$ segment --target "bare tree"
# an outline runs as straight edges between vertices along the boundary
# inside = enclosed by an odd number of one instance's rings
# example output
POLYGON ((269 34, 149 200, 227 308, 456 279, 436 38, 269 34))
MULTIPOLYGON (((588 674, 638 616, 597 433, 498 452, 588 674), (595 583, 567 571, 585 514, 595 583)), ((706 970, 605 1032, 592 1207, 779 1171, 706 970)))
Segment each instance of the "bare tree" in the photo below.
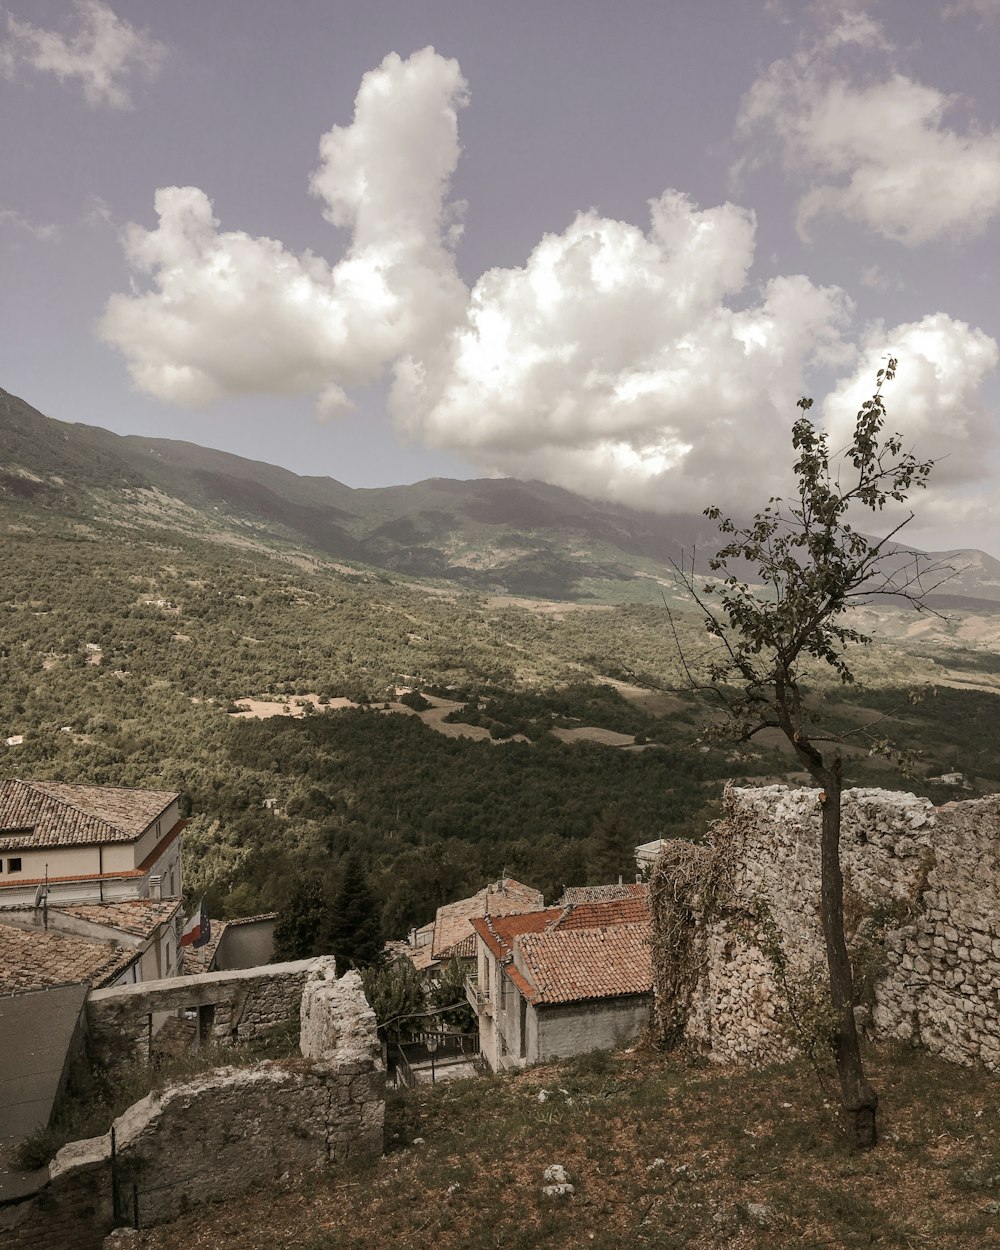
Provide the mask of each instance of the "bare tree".
POLYGON ((855 529, 856 512, 880 513, 892 501, 903 503, 912 489, 924 486, 933 465, 904 450, 900 434, 886 435, 882 388, 895 376, 896 359, 878 371, 876 391, 858 413, 852 441, 837 457, 831 457, 826 436, 807 415, 813 401, 803 398, 792 433, 797 487, 793 500, 772 499, 747 527, 740 527, 713 506, 705 514, 717 522, 725 543, 709 562, 714 578, 697 581, 693 558, 677 570, 700 610, 713 643, 705 665, 681 656, 690 684, 715 699, 724 713, 722 729, 729 740, 746 741, 765 729, 779 729, 821 791, 821 915, 835 1024, 831 1040, 850 1137, 863 1149, 875 1145, 877 1096, 865 1077, 855 1022, 852 971, 844 930, 840 842, 844 736, 826 725, 808 689, 808 671, 818 663, 831 666, 844 684, 854 682, 849 648, 871 641, 844 619, 848 608, 875 594, 895 596, 918 606, 946 571, 920 554, 899 548, 895 538, 912 517, 912 512, 877 540, 855 529))

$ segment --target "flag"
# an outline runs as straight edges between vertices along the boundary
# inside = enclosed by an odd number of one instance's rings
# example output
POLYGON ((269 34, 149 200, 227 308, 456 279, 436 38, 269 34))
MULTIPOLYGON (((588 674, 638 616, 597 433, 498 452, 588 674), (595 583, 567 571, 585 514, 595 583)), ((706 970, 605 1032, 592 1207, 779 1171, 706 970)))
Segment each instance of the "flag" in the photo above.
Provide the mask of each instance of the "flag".
POLYGON ((210 921, 204 906, 204 899, 202 899, 197 909, 188 920, 183 930, 178 943, 179 947, 190 946, 195 949, 205 945, 210 940, 211 934, 210 921))

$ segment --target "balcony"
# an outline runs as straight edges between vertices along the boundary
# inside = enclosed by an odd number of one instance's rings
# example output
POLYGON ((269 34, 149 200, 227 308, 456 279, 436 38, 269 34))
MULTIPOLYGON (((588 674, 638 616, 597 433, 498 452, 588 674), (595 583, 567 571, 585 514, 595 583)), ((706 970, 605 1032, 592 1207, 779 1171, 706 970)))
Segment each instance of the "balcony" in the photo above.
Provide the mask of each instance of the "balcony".
POLYGON ((468 1001, 477 1015, 491 1017, 493 1016, 493 1005, 488 995, 479 988, 477 974, 467 976, 465 984, 468 1001))

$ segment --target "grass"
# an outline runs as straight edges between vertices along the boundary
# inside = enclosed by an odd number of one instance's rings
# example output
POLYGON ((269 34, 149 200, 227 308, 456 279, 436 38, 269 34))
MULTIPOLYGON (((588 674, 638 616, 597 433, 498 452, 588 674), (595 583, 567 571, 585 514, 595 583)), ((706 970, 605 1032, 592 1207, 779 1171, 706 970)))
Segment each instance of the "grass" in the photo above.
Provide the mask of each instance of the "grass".
POLYGON ((947 1250, 1000 1246, 1000 1082, 985 1073, 962 1070, 913 1050, 884 1049, 869 1056, 872 1079, 881 1095, 881 1143, 867 1155, 851 1152, 807 1064, 790 1064, 752 1073, 641 1049, 630 1053, 594 1055, 518 1074, 389 1095, 384 1159, 286 1182, 143 1233, 139 1245, 154 1250, 173 1246, 361 1250, 388 1243, 401 1250, 516 1250, 639 1247, 750 1250, 779 1247, 924 1247, 947 1250), (543 1196, 543 1171, 550 1163, 563 1163, 576 1190, 568 1199, 543 1196))

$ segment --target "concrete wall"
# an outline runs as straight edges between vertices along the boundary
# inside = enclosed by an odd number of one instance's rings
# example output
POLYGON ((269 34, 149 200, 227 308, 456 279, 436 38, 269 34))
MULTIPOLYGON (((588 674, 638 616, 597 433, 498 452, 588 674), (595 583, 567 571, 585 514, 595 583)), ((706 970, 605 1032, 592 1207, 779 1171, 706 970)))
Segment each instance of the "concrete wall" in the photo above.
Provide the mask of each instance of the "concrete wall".
POLYGON ((308 972, 315 961, 307 960, 252 969, 168 978, 90 992, 87 1004, 88 1027, 94 1052, 99 1061, 112 1068, 117 1063, 149 1059, 152 1033, 151 1019, 189 1009, 201 1009, 201 1019, 206 1022, 207 1041, 224 1044, 256 1036, 279 1024, 299 1018, 301 996, 308 972))
MULTIPOLYGON (((313 960, 302 994, 302 1061, 219 1069, 141 1100, 115 1122, 118 1180, 123 1209, 131 1210, 133 1186, 137 1189, 140 1221, 143 1225, 173 1220, 191 1206, 231 1196, 272 1182, 286 1173, 299 1174, 358 1157, 378 1157, 383 1149, 384 1075, 374 1016, 355 972, 336 981, 333 960, 313 960)), ((49 1167, 50 1181, 37 1197, 0 1213, 0 1250, 97 1250, 112 1225, 111 1134, 66 1146, 49 1167)))
MULTIPOLYGON (((853 790, 844 795, 841 855, 845 876, 845 914, 853 950, 877 970, 868 1006, 873 1026, 880 1035, 918 1041, 952 1061, 1000 1069, 1000 796, 933 807, 929 800, 883 790, 853 790)), ((812 968, 826 968, 818 913, 820 811, 817 790, 777 787, 727 790, 725 816, 713 829, 711 847, 699 872, 711 874, 710 889, 701 875, 683 881, 678 862, 658 864, 653 877, 654 961, 661 1021, 674 1009, 665 988, 676 991, 677 899, 687 893, 687 959, 695 970, 687 1002, 682 1003, 683 1031, 689 1041, 716 1058, 760 1062, 787 1054, 790 1047, 784 1005, 788 1000, 769 951, 776 937, 787 958, 792 985, 812 968), (774 929, 769 937, 761 924, 766 916, 774 929)))
POLYGON ((626 1045, 636 1040, 649 1025, 653 994, 647 993, 602 1001, 596 1000, 585 1003, 528 1007, 528 1063, 569 1057, 600 1049, 609 1049, 626 1045))
POLYGON ((215 954, 215 967, 221 971, 251 968, 267 964, 273 958, 274 948, 273 936, 277 917, 273 914, 256 919, 227 924, 215 954))

